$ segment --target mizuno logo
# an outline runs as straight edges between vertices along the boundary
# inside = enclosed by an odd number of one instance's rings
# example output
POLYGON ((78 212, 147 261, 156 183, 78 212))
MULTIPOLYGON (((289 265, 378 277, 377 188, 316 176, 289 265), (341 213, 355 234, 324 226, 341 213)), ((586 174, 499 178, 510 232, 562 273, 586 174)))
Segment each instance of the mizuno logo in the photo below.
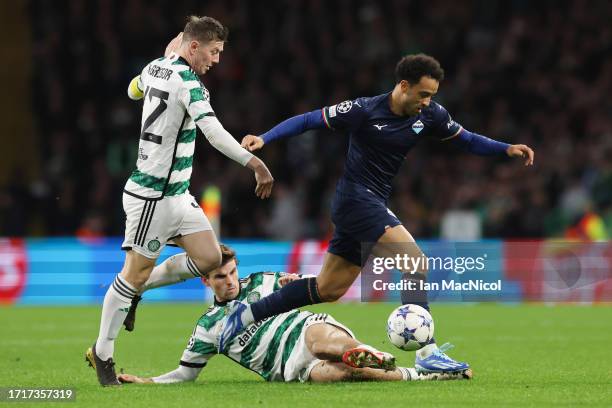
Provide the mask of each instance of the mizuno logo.
POLYGON ((374 124, 373 126, 377 128, 379 131, 383 129, 382 128, 386 127, 387 126, 386 124, 384 125, 374 124))

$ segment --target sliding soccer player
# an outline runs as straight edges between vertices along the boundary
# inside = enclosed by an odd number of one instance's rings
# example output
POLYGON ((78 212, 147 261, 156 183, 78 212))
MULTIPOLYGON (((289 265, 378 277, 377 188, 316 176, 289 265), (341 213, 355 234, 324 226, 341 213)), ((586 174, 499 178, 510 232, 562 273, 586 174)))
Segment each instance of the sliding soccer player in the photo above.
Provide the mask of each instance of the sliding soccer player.
MULTIPOLYGON (((339 381, 414 381, 471 379, 472 373, 470 369, 457 373, 418 373, 413 367, 396 367, 394 358, 391 354, 379 351, 358 341, 351 330, 327 314, 296 310, 292 310, 251 325, 242 334, 231 341, 225 355, 245 368, 254 371, 267 381, 333 382, 339 381)), ((129 374, 119 374, 119 381, 130 383, 175 383, 195 380, 211 358, 218 355, 217 336, 227 302, 234 300, 251 302, 276 291, 289 282, 301 279, 296 275, 261 272, 254 273, 239 280, 236 253, 230 248, 221 244, 222 266, 204 275, 204 282, 214 293, 214 303, 198 321, 177 368, 173 371, 150 378, 144 378, 129 374)))

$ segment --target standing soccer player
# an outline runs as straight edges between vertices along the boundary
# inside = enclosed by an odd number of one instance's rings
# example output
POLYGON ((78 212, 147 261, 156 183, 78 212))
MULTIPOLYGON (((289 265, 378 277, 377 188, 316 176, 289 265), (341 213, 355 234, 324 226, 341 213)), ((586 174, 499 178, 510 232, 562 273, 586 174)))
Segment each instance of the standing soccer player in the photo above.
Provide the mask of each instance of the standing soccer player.
POLYGON ((134 298, 151 276, 156 261, 165 245, 171 240, 187 251, 169 258, 155 269, 155 281, 165 283, 180 281, 185 272, 191 276, 200 276, 220 265, 221 255, 216 237, 207 218, 188 190, 191 175, 197 125, 211 144, 229 158, 253 170, 257 184, 255 192, 258 197, 267 198, 271 193, 273 178, 263 162, 244 149, 223 127, 217 119, 211 106, 209 93, 198 78, 219 62, 228 33, 227 28, 213 18, 191 16, 182 33, 168 47, 178 46, 176 52, 151 62, 131 84, 128 93, 132 99, 144 98, 138 159, 136 167, 125 186, 123 197, 123 205, 126 216, 126 231, 122 249, 127 251, 124 265, 105 295, 98 339, 85 355, 95 369, 101 386, 119 385, 113 363, 114 341, 134 298))
MULTIPOLYGON (((332 206, 332 220, 335 225, 335 231, 319 275, 315 278, 303 279, 292 282, 273 294, 250 305, 235 303, 225 322, 220 339, 220 349, 224 350, 228 341, 247 324, 305 305, 338 300, 345 293, 360 273, 362 262, 370 254, 362 252, 362 244, 370 244, 390 256, 421 257, 422 253, 412 236, 387 207, 393 178, 397 173, 406 155, 417 142, 425 138, 433 138, 443 141, 449 140, 477 155, 503 155, 526 158, 525 165, 533 165, 533 150, 524 145, 508 145, 468 131, 452 120, 445 108, 432 100, 445 74, 437 60, 430 56, 420 54, 404 56, 396 66, 396 85, 392 91, 378 96, 357 98, 290 118, 276 126, 261 136, 247 135, 241 144, 251 151, 259 149, 269 142, 299 134, 311 129, 329 128, 349 132, 350 142, 344 172, 338 183, 332 206)), ((469 365, 452 359, 445 354, 446 346, 439 347, 433 342, 417 352, 415 367, 423 372, 460 371, 467 369, 469 365)), ((402 294, 403 304, 417 304, 429 310, 425 290, 402 294)), ((419 282, 426 279, 426 264, 409 274, 405 278, 419 282)))

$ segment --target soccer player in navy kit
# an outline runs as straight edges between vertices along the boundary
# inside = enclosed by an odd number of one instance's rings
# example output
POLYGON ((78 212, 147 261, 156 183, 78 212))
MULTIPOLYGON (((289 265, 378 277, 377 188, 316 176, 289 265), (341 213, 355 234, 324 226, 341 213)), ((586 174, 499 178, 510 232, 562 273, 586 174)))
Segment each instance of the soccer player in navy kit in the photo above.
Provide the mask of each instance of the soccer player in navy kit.
MULTIPOLYGON (((378 248, 393 250, 395 254, 418 257, 423 255, 412 236, 387 207, 393 177, 397 174, 406 155, 419 140, 429 138, 451 142, 477 155, 502 155, 525 158, 525 165, 533 165, 534 152, 526 145, 508 145, 468 131, 452 120, 445 108, 432 100, 445 73, 435 58, 422 54, 404 56, 396 66, 396 85, 392 91, 378 96, 358 98, 293 117, 279 124, 261 136, 246 135, 241 144, 250 151, 258 150, 271 141, 300 134, 311 129, 329 128, 350 133, 350 142, 344 172, 338 183, 332 206, 332 220, 335 225, 335 231, 320 273, 316 278, 296 280, 275 293, 249 305, 235 303, 226 319, 220 338, 220 349, 247 324, 305 305, 338 300, 345 293, 360 273, 363 261, 370 254, 362 252, 362 243, 375 243, 378 248)), ((439 348, 434 342, 417 351, 415 367, 422 372, 461 371, 470 367, 467 363, 457 362, 445 354, 447 344, 439 348)), ((410 295, 402 294, 402 302, 417 304, 428 309, 425 293, 415 294, 410 295)), ((413 280, 426 280, 427 270, 422 268, 407 277, 413 280)))

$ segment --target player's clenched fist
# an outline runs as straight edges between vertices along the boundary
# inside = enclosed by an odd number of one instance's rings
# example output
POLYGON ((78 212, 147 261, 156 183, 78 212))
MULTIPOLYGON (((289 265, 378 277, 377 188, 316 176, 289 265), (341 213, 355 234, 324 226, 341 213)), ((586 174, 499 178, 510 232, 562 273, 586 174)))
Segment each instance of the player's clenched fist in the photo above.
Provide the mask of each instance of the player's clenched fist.
POLYGON ((241 146, 251 152, 261 149, 264 145, 264 142, 262 138, 258 136, 248 134, 242 140, 241 146))

